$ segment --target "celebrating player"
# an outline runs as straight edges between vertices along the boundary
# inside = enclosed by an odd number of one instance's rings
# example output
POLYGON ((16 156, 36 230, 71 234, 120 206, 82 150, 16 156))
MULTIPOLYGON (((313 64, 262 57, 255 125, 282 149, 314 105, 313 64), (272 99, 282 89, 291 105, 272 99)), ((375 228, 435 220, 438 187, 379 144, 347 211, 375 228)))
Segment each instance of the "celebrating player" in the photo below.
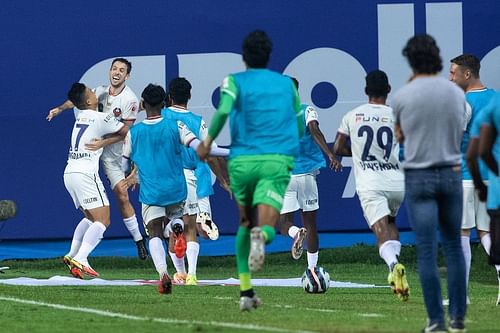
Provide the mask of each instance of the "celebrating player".
MULTIPOLYGON (((117 58, 112 61, 109 73, 110 86, 100 86, 94 89, 94 91, 98 99, 98 111, 107 114, 112 114, 119 120, 130 126, 134 123, 138 109, 138 101, 136 96, 130 88, 126 85, 126 81, 129 79, 132 66, 128 60, 123 58, 117 58)), ((119 142, 105 147, 101 158, 106 176, 110 182, 110 186, 116 196, 124 224, 131 234, 136 244, 139 258, 145 260, 148 255, 143 238, 140 232, 134 209, 129 200, 126 183, 124 182, 125 176, 121 168, 122 156, 123 142, 119 142)), ((74 105, 69 99, 61 105, 50 110, 46 119, 50 121, 56 116, 65 110, 73 108, 74 105)), ((95 141, 95 149, 100 148, 101 141, 95 141)))

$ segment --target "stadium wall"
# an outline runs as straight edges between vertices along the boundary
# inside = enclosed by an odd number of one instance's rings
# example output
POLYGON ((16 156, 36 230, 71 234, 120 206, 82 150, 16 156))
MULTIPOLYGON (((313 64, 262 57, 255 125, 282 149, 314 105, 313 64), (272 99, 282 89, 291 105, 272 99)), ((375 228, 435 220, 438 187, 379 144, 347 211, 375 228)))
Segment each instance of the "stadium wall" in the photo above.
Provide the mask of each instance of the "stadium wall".
MULTIPOLYGON (((49 123, 45 119, 48 110, 64 101, 68 87, 77 80, 91 86, 107 84, 110 60, 119 56, 127 57, 134 63, 129 84, 138 96, 146 84, 152 82, 164 85, 174 77, 185 76, 194 84, 189 107, 210 122, 218 99, 218 86, 228 73, 244 69, 240 54, 242 39, 249 31, 259 28, 267 31, 275 43, 270 68, 297 77, 301 84, 299 93, 304 102, 314 105, 319 112, 321 128, 329 142, 333 142, 341 117, 350 109, 367 101, 363 93, 365 73, 379 67, 387 72, 394 91, 403 85, 411 73, 401 54, 402 45, 415 33, 427 32, 437 39, 444 61, 443 75, 447 75, 449 59, 464 52, 474 53, 482 59, 482 79, 490 87, 500 89, 500 2, 495 0, 439 1, 354 0, 348 1, 275 1, 253 0, 196 2, 150 1, 82 1, 2 1, 0 16, 2 60, 0 64, 1 73, 0 148, 0 198, 17 200, 19 210, 17 217, 0 225, 0 239, 69 239, 81 215, 74 207, 64 187, 63 174, 74 115, 68 112, 49 123)), ((325 169, 318 177, 321 208, 318 215, 319 231, 368 231, 355 193, 351 159, 344 158, 344 170, 338 174, 325 169)), ((216 183, 216 193, 212 200, 213 216, 223 234, 232 234, 237 230, 237 207, 216 183)), ((111 194, 112 224, 105 237, 128 236, 111 194)), ((217 142, 222 145, 230 144, 227 127, 217 142)), ((397 223, 404 228, 409 228, 404 208, 397 223)), ((132 193, 131 198, 138 213, 137 193, 132 193)))

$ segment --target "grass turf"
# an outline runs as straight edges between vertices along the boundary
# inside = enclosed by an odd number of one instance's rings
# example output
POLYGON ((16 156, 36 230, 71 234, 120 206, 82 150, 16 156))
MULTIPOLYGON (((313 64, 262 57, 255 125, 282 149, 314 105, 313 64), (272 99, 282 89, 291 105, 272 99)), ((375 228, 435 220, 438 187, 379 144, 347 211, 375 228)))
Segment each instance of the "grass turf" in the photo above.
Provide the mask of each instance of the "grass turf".
MULTIPOLYGON (((238 287, 226 286, 174 286, 173 295, 159 295, 154 286, 129 286, 125 287, 83 286, 36 287, 0 285, 0 302, 1 326, 3 332, 69 332, 87 330, 94 332, 155 332, 159 330, 181 332, 377 332, 418 332, 425 324, 426 315, 416 269, 415 248, 410 246, 404 246, 400 260, 406 266, 411 292, 409 301, 405 303, 398 300, 388 288, 351 289, 345 288, 331 288, 326 294, 314 295, 305 294, 300 288, 282 287, 257 287, 256 291, 263 300, 263 306, 249 313, 240 313, 238 305, 238 287), (24 300, 39 302, 30 304, 20 303, 24 300)), ((494 269, 488 265, 484 251, 478 245, 473 245, 473 263, 470 276, 469 294, 472 302, 468 309, 466 324, 469 332, 498 332, 498 316, 500 308, 495 306, 498 287, 494 269)), ((320 263, 335 280, 386 285, 387 270, 375 247, 359 245, 351 247, 320 251, 320 263)), ((158 279, 151 260, 143 262, 133 258, 109 257, 91 258, 92 264, 104 279, 158 279)), ((60 259, 42 260, 2 261, 0 266, 11 266, 10 270, 0 278, 28 277, 37 278, 46 278, 67 273, 60 259)), ((252 276, 256 278, 298 277, 303 273, 307 259, 293 260, 288 253, 267 255, 264 270, 252 276)), ((221 257, 200 257, 198 265, 198 279, 224 279, 232 276, 236 277, 234 256, 221 257)), ((443 278, 442 285, 445 294, 446 282, 443 278)), ((440 266, 444 268, 444 262, 440 256, 440 266)))

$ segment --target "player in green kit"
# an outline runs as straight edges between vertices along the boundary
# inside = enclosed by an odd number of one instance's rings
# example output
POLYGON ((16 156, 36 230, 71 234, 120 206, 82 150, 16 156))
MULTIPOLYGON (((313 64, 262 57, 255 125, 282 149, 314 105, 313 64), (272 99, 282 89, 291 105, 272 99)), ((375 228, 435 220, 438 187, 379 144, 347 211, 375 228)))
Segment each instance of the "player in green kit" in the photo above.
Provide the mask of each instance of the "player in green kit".
POLYGON ((272 48, 272 42, 264 31, 257 30, 248 34, 243 43, 243 59, 247 68, 246 71, 230 75, 224 79, 221 89, 220 103, 210 125, 207 138, 198 146, 198 154, 203 161, 210 151, 211 144, 223 127, 228 117, 230 118, 231 148, 228 164, 231 190, 238 203, 240 215, 240 225, 236 237, 236 250, 237 266, 240 282, 240 310, 248 311, 262 304, 252 288, 250 271, 260 270, 264 262, 264 245, 269 243, 275 238, 275 225, 279 218, 284 196, 290 179, 290 172, 294 164, 294 157, 299 153, 299 137, 304 133, 304 127, 298 94, 292 80, 288 77, 273 71, 266 69, 272 48))

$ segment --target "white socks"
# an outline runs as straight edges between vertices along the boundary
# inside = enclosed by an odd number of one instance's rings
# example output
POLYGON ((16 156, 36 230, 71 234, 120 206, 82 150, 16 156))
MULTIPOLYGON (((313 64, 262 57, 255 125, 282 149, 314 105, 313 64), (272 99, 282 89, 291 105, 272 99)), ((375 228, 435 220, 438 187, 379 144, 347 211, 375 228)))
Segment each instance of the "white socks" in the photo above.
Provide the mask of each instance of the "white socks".
POLYGON ((140 232, 136 215, 133 215, 133 216, 126 218, 123 219, 125 225, 128 230, 136 242, 143 239, 142 235, 140 232))
POLYGON ((299 231, 301 229, 296 226, 291 226, 288 231, 288 235, 293 239, 299 231))
POLYGON ((197 261, 199 253, 200 246, 197 242, 189 241, 187 244, 186 254, 188 265, 188 275, 195 276, 196 276, 197 261))
POLYGON ((161 278, 164 273, 168 274, 167 268, 165 248, 164 248, 162 239, 158 237, 155 237, 149 240, 149 244, 150 254, 153 261, 155 267, 161 278))
POLYGON ((178 258, 174 252, 170 252, 169 250, 169 254, 174 266, 176 270, 176 272, 185 274, 186 273, 185 264, 184 260, 185 256, 181 257, 183 258, 178 258))
POLYGON ((314 253, 307 252, 307 257, 308 267, 309 269, 313 268, 317 266, 318 258, 318 251, 314 253))
POLYGON ((90 220, 85 217, 79 222, 79 223, 75 229, 72 240, 69 253, 67 255, 70 257, 74 257, 77 253, 80 248, 84 235, 87 230, 92 224, 90 220))
MULTIPOLYGON (((490 255, 491 245, 491 238, 489 233, 488 233, 480 239, 481 243, 488 256, 490 255)), ((495 266, 499 280, 500 282, 500 265, 495 265, 495 266)))
POLYGON ((74 258, 77 261, 83 264, 88 266, 88 256, 95 248, 101 240, 106 229, 105 225, 98 221, 94 221, 88 228, 83 237, 81 245, 77 253, 74 258))
POLYGON ((462 234, 461 239, 461 244, 464 257, 465 261, 466 282, 466 286, 468 286, 469 277, 471 264, 471 256, 472 256, 471 252, 470 241, 470 237, 468 236, 463 236, 462 234))
POLYGON ((400 241, 396 240, 388 240, 381 245, 379 249, 379 253, 380 257, 384 260, 389 268, 389 271, 398 261, 397 256, 399 256, 400 255, 401 245, 400 241))

